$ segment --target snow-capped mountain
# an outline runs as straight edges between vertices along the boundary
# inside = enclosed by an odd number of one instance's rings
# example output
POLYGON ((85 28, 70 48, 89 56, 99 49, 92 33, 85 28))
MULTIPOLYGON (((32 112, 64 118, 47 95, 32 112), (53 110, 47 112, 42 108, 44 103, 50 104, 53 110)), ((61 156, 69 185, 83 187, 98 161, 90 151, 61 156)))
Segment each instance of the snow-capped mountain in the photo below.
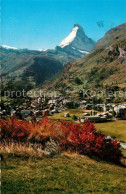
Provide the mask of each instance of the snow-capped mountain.
POLYGON ((38 51, 42 52, 43 50, 44 52, 48 50, 49 49, 38 49, 38 51))
MULTIPOLYGON (((26 48, 22 48, 22 49, 20 49, 15 47, 12 47, 7 45, 1 45, 0 48, 3 48, 8 50, 30 50, 26 48)), ((44 52, 47 51, 48 49, 38 49, 38 50, 33 50, 33 51, 40 51, 40 52, 44 52)), ((31 51, 32 51, 32 50, 31 51)))
POLYGON ((91 51, 94 46, 95 42, 91 39, 86 36, 81 26, 77 24, 75 24, 71 32, 60 44, 60 46, 56 46, 55 49, 45 49, 31 50, 24 48, 20 49, 15 47, 4 45, 0 46, 0 52, 7 52, 8 55, 8 52, 22 53, 26 53, 30 55, 32 54, 36 55, 47 56, 55 58, 58 61, 62 64, 66 64, 66 63, 74 61, 86 55, 91 51))
POLYGON ((82 53, 84 55, 88 54, 90 50, 94 47, 95 44, 95 40, 94 42, 91 38, 88 38, 85 34, 83 29, 79 24, 75 24, 70 34, 60 43, 60 47, 68 51, 71 51, 71 53, 74 49, 74 51, 82 53))
POLYGON ((0 47, 7 49, 18 50, 18 48, 5 45, 3 45, 0 47))
POLYGON ((79 28, 78 26, 74 26, 74 27, 71 32, 60 44, 61 48, 65 48, 63 47, 67 46, 76 38, 77 32, 79 28))

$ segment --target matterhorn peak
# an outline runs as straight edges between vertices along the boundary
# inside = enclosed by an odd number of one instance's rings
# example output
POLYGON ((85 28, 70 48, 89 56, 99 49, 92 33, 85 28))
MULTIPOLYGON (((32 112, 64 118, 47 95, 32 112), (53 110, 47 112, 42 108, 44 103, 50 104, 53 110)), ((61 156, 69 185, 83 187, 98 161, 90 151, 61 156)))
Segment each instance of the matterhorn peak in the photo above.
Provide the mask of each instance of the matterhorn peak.
POLYGON ((74 25, 74 26, 70 34, 60 43, 60 47, 63 48, 66 46, 67 46, 73 41, 76 36, 77 32, 79 28, 79 26, 78 25, 74 25))
POLYGON ((86 36, 82 27, 78 24, 74 24, 74 26, 72 30, 68 36, 60 43, 60 47, 65 49, 66 47, 68 51, 68 46, 70 50, 71 47, 72 48, 76 49, 81 52, 86 52, 84 51, 88 52, 92 49, 95 43, 94 41, 86 36))
POLYGON ((79 27, 77 28, 83 30, 82 26, 76 23, 75 25, 74 23, 74 27, 79 27))

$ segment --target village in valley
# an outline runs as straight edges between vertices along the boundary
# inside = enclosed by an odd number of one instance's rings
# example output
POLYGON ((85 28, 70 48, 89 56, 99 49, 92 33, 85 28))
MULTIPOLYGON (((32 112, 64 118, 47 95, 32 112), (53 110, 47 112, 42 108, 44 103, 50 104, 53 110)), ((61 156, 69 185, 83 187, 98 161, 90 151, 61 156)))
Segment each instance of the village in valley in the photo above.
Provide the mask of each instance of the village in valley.
POLYGON ((56 92, 45 94, 45 93, 41 96, 34 97, 32 96, 24 98, 23 99, 20 103, 16 103, 14 98, 13 101, 13 106, 10 99, 6 98, 2 101, 1 102, 1 108, 2 106, 0 113, 1 118, 5 118, 9 116, 15 116, 22 120, 26 120, 30 122, 33 121, 38 121, 42 119, 43 117, 48 116, 53 119, 57 119, 68 120, 80 123, 84 123, 87 119, 92 122, 108 122, 118 120, 125 120, 126 118, 126 103, 113 103, 111 102, 113 98, 111 97, 106 98, 105 101, 103 101, 95 95, 83 95, 83 96, 79 94, 79 98, 74 98, 75 94, 70 95, 70 94, 64 96, 59 92, 54 91, 56 92), (70 110, 74 110, 73 112, 70 110))

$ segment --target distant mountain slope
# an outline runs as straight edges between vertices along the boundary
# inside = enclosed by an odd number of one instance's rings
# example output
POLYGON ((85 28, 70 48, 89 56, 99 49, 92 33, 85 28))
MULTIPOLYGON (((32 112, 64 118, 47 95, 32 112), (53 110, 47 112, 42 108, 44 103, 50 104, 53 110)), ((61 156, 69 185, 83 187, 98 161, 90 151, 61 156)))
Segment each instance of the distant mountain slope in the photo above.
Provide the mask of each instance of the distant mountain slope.
POLYGON ((43 87, 51 88, 55 88, 59 89, 66 88, 76 89, 83 88, 100 88, 106 85, 106 84, 111 85, 118 85, 122 87, 126 87, 126 23, 112 29, 107 32, 103 38, 99 40, 94 49, 87 55, 81 59, 69 64, 65 65, 62 71, 59 76, 54 82, 51 86, 48 84, 43 87))
POLYGON ((1 73, 2 79, 2 83, 3 87, 7 87, 8 83, 9 84, 8 88, 13 88, 13 87, 17 88, 19 87, 21 88, 25 86, 26 89, 30 89, 34 87, 36 87, 40 84, 54 76, 54 75, 62 69, 63 65, 69 62, 74 61, 79 58, 88 54, 95 44, 94 41, 89 38, 85 35, 83 30, 82 27, 76 24, 67 39, 67 44, 63 45, 64 41, 62 41, 61 46, 57 46, 55 49, 37 50, 20 49, 13 47, 8 46, 3 44, 0 48, 1 73), (73 30, 74 32, 74 38, 73 35, 73 30), (71 38, 72 35, 72 40, 71 38))
POLYGON ((9 83, 8 87, 17 89, 19 88, 30 89, 43 83, 44 81, 49 79, 54 75, 61 70, 62 66, 63 65, 54 59, 54 58, 46 56, 41 55, 41 52, 36 51, 22 50, 17 50, 1 48, 0 50, 1 62, 1 72, 2 82, 2 86, 6 88, 9 83))
POLYGON ((2 45, 0 49, 0 54, 3 55, 3 51, 5 55, 5 52, 9 54, 10 52, 26 53, 24 52, 31 54, 46 56, 55 58, 58 61, 63 64, 65 64, 71 61, 75 61, 76 59, 81 58, 87 54, 91 51, 95 44, 95 42, 91 39, 86 36, 81 26, 77 24, 75 24, 70 34, 66 39, 61 42, 60 46, 56 46, 56 48, 54 49, 42 49, 31 51, 27 49, 20 49, 13 47, 8 46, 6 45, 2 45), (4 51, 2 50, 5 49, 4 51), (67 40, 67 44, 66 42, 67 40))

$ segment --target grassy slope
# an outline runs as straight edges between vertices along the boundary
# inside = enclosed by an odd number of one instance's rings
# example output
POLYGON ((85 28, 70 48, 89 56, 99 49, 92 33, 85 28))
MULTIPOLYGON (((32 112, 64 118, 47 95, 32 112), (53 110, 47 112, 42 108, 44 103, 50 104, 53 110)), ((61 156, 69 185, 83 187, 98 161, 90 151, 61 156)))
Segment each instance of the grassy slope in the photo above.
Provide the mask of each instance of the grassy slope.
POLYGON ((104 123, 97 123, 95 124, 96 128, 101 130, 103 133, 111 135, 112 137, 116 137, 116 139, 123 141, 125 141, 126 143, 126 121, 124 120, 118 120, 120 121, 116 121, 104 123))
POLYGON ((118 193, 126 193, 126 172, 123 167, 120 167, 112 164, 108 164, 100 161, 96 161, 85 156, 72 155, 62 156, 58 158, 48 159, 46 158, 42 160, 38 159, 33 159, 9 158, 7 157, 3 163, 2 161, 2 193, 10 194, 13 193, 46 193, 118 193))

